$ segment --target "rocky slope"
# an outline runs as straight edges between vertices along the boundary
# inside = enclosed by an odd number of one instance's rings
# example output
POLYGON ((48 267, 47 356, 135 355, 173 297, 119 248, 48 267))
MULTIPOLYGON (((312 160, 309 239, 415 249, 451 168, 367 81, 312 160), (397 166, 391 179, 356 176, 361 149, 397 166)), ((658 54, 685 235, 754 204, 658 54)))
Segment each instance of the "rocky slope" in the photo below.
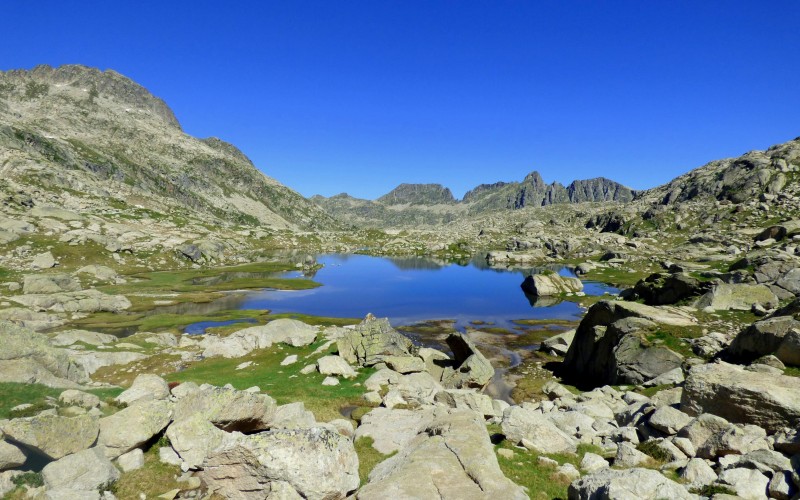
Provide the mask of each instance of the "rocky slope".
POLYGON ((74 65, 57 67, 39 66, 29 71, 19 70, 0 72, 0 171, 6 196, 21 195, 32 197, 34 202, 46 192, 57 196, 66 192, 109 206, 120 202, 165 212, 178 212, 210 221, 289 229, 333 227, 332 219, 297 193, 259 172, 245 155, 233 146, 216 138, 198 139, 184 133, 173 113, 165 103, 131 80, 111 70, 105 71, 74 65))
POLYGON ((387 205, 399 205, 403 204, 418 205, 434 205, 455 203, 456 200, 449 189, 439 184, 408 184, 404 183, 399 185, 393 190, 377 199, 378 202, 387 205))

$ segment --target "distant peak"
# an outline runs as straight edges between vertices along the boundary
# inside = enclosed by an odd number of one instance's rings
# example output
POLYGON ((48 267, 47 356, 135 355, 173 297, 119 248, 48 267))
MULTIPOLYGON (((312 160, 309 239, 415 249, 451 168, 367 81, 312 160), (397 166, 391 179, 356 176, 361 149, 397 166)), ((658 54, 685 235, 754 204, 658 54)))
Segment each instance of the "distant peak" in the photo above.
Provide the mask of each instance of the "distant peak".
POLYGON ((457 203, 449 188, 444 187, 440 184, 417 184, 403 183, 385 195, 377 199, 378 202, 391 205, 398 204, 420 204, 424 205, 447 204, 457 203))

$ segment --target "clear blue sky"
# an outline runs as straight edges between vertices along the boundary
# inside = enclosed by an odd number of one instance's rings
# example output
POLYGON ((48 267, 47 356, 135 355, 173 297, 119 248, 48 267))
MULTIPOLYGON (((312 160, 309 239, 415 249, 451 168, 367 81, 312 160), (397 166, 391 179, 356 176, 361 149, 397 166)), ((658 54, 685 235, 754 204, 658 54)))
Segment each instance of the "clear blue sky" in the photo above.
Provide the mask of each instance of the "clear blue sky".
POLYGON ((800 136, 800 1, 513 1, 353 0, 236 2, 120 1, 9 1, 4 3, 0 69, 30 68, 38 64, 77 63, 116 70, 136 80, 169 103, 188 134, 219 137, 238 145, 264 172, 306 195, 347 192, 360 197, 376 198, 401 182, 439 182, 452 188, 457 197, 479 183, 521 179, 529 170, 539 170, 547 182, 606 176, 638 189, 655 186, 715 158, 734 156, 800 136))

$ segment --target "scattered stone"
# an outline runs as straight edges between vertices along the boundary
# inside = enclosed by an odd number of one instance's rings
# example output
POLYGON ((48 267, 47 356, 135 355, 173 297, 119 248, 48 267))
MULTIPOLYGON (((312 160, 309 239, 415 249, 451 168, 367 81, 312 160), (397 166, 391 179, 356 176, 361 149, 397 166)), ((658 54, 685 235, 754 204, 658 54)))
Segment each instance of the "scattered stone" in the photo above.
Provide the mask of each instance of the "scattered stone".
POLYGON ((123 472, 128 472, 139 469, 144 466, 144 459, 143 450, 137 448, 120 456, 116 461, 123 472))
POLYGON ((656 500, 661 498, 693 500, 695 496, 691 494, 681 485, 668 479, 656 470, 639 468, 622 470, 612 469, 604 469, 577 480, 570 484, 568 492, 569 499, 585 499, 600 500, 625 499, 656 500))
POLYGON ((386 356, 410 356, 413 345, 410 340, 392 328, 387 318, 378 319, 369 314, 366 319, 336 341, 340 356, 350 363, 358 364, 362 366, 371 366, 383 361, 386 356))
POLYGON ((61 489, 83 491, 97 491, 105 488, 120 478, 120 473, 105 455, 101 447, 95 447, 72 454, 46 465, 42 471, 44 483, 48 490, 54 490, 61 489))
POLYGON ((140 374, 135 379, 131 387, 117 396, 116 401, 129 405, 139 402, 146 401, 167 399, 170 395, 170 390, 166 381, 157 375, 147 374, 140 374))
POLYGON ((170 401, 158 400, 151 400, 147 401, 141 401, 110 416, 100 419, 100 428, 99 443, 105 447, 106 456, 112 459, 143 445, 165 429, 172 419, 172 409, 173 405, 170 401))
POLYGON ((540 274, 534 274, 526 277, 521 286, 525 293, 535 296, 554 296, 579 292, 583 291, 583 284, 579 278, 564 277, 554 272, 540 274))
POLYGON ((86 449, 94 445, 98 437, 98 423, 97 419, 87 415, 71 417, 64 417, 53 414, 45 414, 34 417, 0 421, 0 430, 10 439, 23 445, 34 449, 49 458, 55 460, 86 449))
POLYGON ((329 355, 321 358, 316 362, 320 373, 327 376, 340 376, 346 378, 354 378, 358 375, 343 357, 335 355, 329 355))

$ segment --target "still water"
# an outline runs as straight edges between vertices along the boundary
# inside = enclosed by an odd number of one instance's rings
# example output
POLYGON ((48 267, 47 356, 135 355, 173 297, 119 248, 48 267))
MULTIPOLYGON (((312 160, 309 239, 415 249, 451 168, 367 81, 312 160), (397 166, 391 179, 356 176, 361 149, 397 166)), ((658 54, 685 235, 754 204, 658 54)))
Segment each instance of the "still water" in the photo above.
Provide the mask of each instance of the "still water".
MULTIPOLYGON (((507 327, 515 319, 578 319, 582 314, 580 307, 573 302, 554 300, 539 300, 526 296, 520 287, 524 277, 537 269, 513 270, 490 269, 482 260, 477 259, 464 265, 441 263, 425 258, 390 258, 359 255, 329 254, 316 258, 323 266, 312 278, 324 286, 312 290, 294 291, 265 290, 246 293, 235 300, 237 309, 267 309, 275 313, 299 313, 320 316, 362 318, 369 312, 378 317, 388 317, 394 326, 406 325, 428 320, 456 320, 456 327, 462 328, 471 321, 481 321, 507 327)), ((584 282, 584 292, 588 295, 600 295, 618 291, 600 283, 584 282)), ((204 323, 187 326, 187 333, 201 333, 207 328, 221 323, 204 323)), ((569 270, 556 268, 563 275, 574 276, 569 270)), ((287 277, 300 277, 301 273, 294 272, 283 275, 287 277)))

